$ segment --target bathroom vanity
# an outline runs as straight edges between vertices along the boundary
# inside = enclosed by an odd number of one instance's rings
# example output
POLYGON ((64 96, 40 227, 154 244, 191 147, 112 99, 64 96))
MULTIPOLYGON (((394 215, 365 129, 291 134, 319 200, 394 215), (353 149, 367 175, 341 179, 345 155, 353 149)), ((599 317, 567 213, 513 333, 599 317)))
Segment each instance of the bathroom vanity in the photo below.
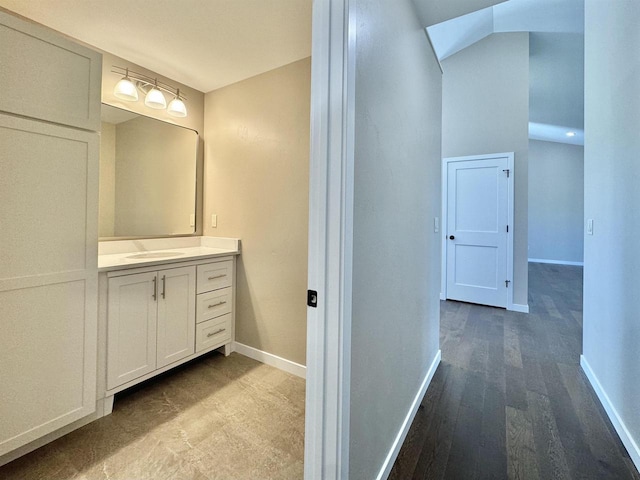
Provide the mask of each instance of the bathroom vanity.
POLYGON ((114 394, 215 349, 223 349, 225 356, 230 353, 235 331, 235 273, 236 256, 240 253, 239 240, 208 237, 182 237, 147 240, 100 242, 98 259, 99 279, 99 370, 105 372, 104 378, 98 378, 98 397, 104 397, 103 415, 107 415, 112 411, 114 394))

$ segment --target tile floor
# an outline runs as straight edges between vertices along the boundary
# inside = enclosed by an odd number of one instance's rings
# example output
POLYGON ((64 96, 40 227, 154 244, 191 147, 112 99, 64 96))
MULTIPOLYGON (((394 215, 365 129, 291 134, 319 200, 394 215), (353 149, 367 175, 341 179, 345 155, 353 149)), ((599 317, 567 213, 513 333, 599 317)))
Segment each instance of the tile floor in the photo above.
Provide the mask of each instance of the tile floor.
POLYGON ((113 414, 88 425, 0 468, 1 480, 122 480, 165 479, 198 480, 272 479, 293 480, 303 478, 305 381, 299 378, 235 353, 227 357, 213 353, 158 377, 117 396, 113 414))

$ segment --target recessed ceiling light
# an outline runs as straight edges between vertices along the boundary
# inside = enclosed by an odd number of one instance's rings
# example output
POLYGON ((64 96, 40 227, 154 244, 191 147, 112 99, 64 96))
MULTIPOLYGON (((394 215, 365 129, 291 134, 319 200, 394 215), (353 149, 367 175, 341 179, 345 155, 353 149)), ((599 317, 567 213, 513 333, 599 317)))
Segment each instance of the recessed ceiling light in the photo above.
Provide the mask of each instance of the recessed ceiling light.
POLYGON ((576 135, 576 133, 572 131, 568 132, 566 134, 567 137, 575 137, 576 135))

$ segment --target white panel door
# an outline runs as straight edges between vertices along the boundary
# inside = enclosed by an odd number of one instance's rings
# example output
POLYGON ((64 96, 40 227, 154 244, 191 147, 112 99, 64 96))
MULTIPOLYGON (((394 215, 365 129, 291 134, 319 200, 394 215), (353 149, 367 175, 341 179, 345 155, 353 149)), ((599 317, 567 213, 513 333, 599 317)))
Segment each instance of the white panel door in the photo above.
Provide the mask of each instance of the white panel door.
POLYGON ((508 159, 503 157, 478 160, 448 162, 447 177, 447 254, 446 260, 447 278, 446 296, 449 299, 500 307, 507 307, 507 236, 508 214, 508 159))
POLYGON ((157 345, 157 368, 163 367, 195 353, 195 300, 196 278, 196 266, 180 268, 163 270, 158 272, 159 287, 158 296, 157 345))
POLYGON ((156 272, 151 272, 110 278, 108 288, 108 337, 107 360, 107 389, 112 389, 129 381, 156 370, 156 323, 158 307, 157 303, 158 293, 158 281, 156 272))

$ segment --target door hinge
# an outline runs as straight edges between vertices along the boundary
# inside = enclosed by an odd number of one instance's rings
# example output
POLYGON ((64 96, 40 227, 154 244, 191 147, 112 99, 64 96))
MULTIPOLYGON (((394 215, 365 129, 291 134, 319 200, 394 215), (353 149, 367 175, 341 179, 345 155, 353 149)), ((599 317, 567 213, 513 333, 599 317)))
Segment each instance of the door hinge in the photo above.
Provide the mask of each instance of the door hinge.
POLYGON ((507 169, 503 170, 504 173, 505 171, 508 179, 510 176, 510 169, 507 169))
POLYGON ((307 305, 310 307, 317 308, 318 296, 318 295, 317 291, 312 290, 308 290, 307 293, 307 305))
POLYGON ((505 280, 505 287, 508 288, 509 286, 510 280, 505 280))
POLYGON ((509 233, 509 225, 507 225, 506 228, 506 232, 509 233))

